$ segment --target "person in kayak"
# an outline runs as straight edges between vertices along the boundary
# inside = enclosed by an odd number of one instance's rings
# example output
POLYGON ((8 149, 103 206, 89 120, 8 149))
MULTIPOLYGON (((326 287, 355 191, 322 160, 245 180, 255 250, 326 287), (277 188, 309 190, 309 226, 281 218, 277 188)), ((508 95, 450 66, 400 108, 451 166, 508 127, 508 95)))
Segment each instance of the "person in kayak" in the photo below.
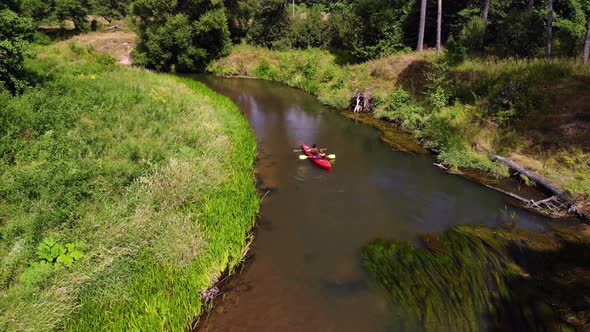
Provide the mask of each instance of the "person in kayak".
POLYGON ((316 144, 313 144, 309 151, 313 156, 313 158, 317 159, 318 158, 325 158, 325 153, 324 153, 319 149, 317 148, 316 144))

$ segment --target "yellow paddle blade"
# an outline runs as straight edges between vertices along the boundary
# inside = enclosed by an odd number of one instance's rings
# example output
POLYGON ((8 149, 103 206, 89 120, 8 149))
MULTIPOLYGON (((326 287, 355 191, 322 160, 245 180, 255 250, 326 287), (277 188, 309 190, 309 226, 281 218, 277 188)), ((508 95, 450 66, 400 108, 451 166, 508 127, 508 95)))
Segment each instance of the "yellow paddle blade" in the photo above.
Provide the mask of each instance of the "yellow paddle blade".
MULTIPOLYGON (((336 155, 335 154, 332 154, 324 156, 328 159, 335 159, 336 157, 336 155)), ((310 158, 306 155, 299 155, 299 159, 302 160, 310 158)))

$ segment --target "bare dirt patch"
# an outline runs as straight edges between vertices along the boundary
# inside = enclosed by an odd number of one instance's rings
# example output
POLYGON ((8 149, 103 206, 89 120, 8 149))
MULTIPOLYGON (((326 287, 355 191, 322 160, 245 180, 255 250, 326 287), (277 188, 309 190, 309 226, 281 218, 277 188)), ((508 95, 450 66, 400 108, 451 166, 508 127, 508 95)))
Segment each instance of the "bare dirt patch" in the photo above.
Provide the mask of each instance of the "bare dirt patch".
POLYGON ((131 65, 132 62, 131 53, 137 44, 136 36, 133 32, 119 31, 114 32, 101 32, 79 35, 72 38, 72 40, 84 46, 92 46, 97 52, 113 56, 120 65, 131 65))

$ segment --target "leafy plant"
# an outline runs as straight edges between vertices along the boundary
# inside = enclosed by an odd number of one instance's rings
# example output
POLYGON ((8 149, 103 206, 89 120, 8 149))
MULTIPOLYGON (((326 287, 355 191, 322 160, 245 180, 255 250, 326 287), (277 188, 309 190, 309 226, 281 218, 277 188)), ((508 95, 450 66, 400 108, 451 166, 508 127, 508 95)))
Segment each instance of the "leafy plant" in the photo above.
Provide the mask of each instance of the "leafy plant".
POLYGON ((64 246, 62 245, 53 238, 45 238, 39 245, 37 249, 37 254, 38 258, 47 263, 63 265, 70 268, 75 261, 80 260, 83 256, 82 250, 82 245, 78 243, 68 243, 64 246))

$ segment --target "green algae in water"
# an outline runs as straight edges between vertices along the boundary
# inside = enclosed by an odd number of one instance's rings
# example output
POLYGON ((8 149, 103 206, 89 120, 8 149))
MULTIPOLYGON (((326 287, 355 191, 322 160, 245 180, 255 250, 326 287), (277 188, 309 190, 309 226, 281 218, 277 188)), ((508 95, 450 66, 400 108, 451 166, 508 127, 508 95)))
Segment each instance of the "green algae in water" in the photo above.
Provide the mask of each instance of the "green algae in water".
POLYGON ((419 249, 408 243, 387 242, 382 240, 375 241, 365 248, 363 254, 363 265, 385 288, 395 303, 402 304, 406 314, 413 322, 421 322, 426 330, 437 330, 451 328, 458 330, 479 330, 484 328, 482 317, 493 308, 492 302, 507 294, 503 279, 506 268, 505 262, 496 255, 485 255, 486 249, 483 241, 471 234, 463 232, 461 228, 452 228, 438 244, 438 252, 419 249))
POLYGON ((452 227, 446 234, 422 236, 427 249, 421 249, 404 242, 376 240, 363 249, 363 266, 387 292, 392 301, 403 309, 405 329, 415 329, 415 324, 428 331, 479 331, 489 329, 543 331, 583 330, 590 320, 590 235, 584 235, 576 228, 554 230, 547 233, 535 233, 519 229, 513 230, 493 229, 471 226, 452 227), (565 274, 572 280, 565 280, 565 274))

